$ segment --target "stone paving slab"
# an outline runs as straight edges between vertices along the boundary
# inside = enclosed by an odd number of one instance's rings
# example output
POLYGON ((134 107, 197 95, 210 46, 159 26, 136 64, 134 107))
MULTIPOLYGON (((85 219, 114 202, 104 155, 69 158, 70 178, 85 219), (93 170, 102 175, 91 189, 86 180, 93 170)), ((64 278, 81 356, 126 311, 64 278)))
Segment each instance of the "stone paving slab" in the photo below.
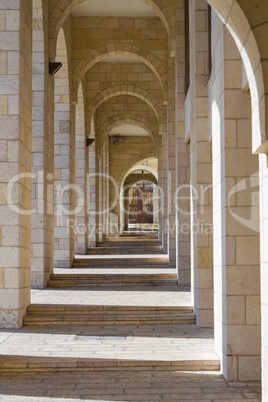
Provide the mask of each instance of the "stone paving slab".
POLYGON ((42 373, 0 373, 0 402, 46 402, 51 401, 55 402, 102 401, 141 401, 145 402, 152 401, 204 401, 208 402, 215 401, 242 401, 254 402, 261 401, 261 389, 259 383, 243 383, 227 384, 220 374, 209 373, 157 372, 127 372, 121 371, 114 373, 108 372, 102 373, 42 373))
POLYGON ((66 327, 24 328, 20 330, 1 330, 0 334, 4 335, 0 345, 0 355, 21 356, 59 357, 126 359, 138 360, 151 359, 171 362, 182 359, 192 360, 200 358, 219 360, 214 351, 213 331, 206 329, 199 329, 194 325, 169 325, 154 324, 139 326, 132 325, 126 326, 102 326, 66 327))

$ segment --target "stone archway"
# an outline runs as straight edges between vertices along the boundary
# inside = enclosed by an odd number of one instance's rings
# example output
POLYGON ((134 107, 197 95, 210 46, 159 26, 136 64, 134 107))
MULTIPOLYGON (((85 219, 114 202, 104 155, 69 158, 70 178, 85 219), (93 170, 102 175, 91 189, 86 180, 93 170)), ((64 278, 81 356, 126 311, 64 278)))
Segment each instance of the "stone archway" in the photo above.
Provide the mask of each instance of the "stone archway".
POLYGON ((252 146, 253 152, 259 153, 268 151, 268 135, 266 131, 265 113, 268 108, 266 100, 268 97, 265 90, 268 86, 268 79, 264 83, 263 69, 266 63, 261 61, 260 46, 258 46, 255 35, 257 34, 259 43, 265 31, 265 26, 261 34, 257 28, 254 33, 249 23, 251 13, 254 14, 255 8, 254 4, 248 6, 247 10, 243 10, 240 6, 238 1, 234 0, 230 1, 222 0, 206 0, 219 15, 230 32, 237 46, 244 64, 248 78, 251 95, 252 113, 252 146))
POLYGON ((125 124, 135 125, 142 128, 148 132, 148 133, 154 142, 158 133, 156 128, 153 124, 143 117, 133 114, 128 113, 124 113, 113 117, 107 120, 100 128, 98 132, 99 142, 103 142, 105 137, 109 134, 109 132, 115 128, 125 124))
POLYGON ((89 120, 100 105, 107 100, 113 97, 121 95, 125 95, 134 96, 141 99, 149 105, 154 112, 158 120, 162 113, 162 107, 160 102, 154 96, 144 89, 137 86, 129 85, 122 85, 118 84, 118 85, 108 88, 100 92, 94 97, 89 105, 88 104, 87 110, 90 114, 89 115, 89 120))
MULTIPOLYGON (((67 17, 71 14, 75 7, 84 2, 86 0, 64 0, 60 2, 55 0, 53 0, 50 9, 50 27, 49 34, 50 48, 50 52, 51 60, 54 60, 56 52, 56 42, 58 34, 60 29, 67 17)), ((176 25, 175 15, 175 11, 170 5, 167 0, 141 0, 153 9, 159 17, 163 23, 167 31, 169 38, 171 50, 175 51, 176 25)))
POLYGON ((73 102, 76 102, 78 86, 81 80, 88 70, 95 64, 110 57, 119 56, 126 56, 140 61, 148 66, 153 71, 160 83, 163 93, 164 100, 167 100, 167 91, 166 87, 167 81, 167 72, 161 61, 150 51, 137 45, 135 41, 121 41, 118 43, 108 44, 92 50, 86 54, 83 58, 79 60, 73 69, 73 93, 72 98, 73 102))

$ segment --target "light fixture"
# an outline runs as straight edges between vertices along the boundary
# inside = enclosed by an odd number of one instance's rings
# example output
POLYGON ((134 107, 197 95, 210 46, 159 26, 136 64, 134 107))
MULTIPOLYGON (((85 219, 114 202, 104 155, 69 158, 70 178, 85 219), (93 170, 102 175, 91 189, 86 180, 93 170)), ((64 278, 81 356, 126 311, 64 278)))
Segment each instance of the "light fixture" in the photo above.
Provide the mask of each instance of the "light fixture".
POLYGON ((115 145, 116 145, 124 141, 124 137, 122 137, 118 135, 114 137, 115 139, 113 143, 115 145))
POLYGON ((89 138, 87 138, 86 141, 86 146, 89 147, 95 142, 95 139, 89 138))
POLYGON ((62 63, 60 62, 50 62, 49 65, 49 75, 53 76, 54 75, 59 71, 62 66, 62 63))

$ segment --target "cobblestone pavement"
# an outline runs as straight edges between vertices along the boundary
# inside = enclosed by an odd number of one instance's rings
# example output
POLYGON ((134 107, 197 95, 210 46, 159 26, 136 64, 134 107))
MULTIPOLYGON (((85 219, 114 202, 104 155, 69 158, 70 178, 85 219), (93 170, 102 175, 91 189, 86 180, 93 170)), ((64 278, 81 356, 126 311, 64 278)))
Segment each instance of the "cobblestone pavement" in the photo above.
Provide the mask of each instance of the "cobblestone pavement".
POLYGON ((57 402, 98 401, 191 401, 241 401, 260 401, 260 384, 236 384, 227 384, 219 374, 209 373, 199 373, 165 372, 161 373, 157 372, 117 372, 115 373, 63 373, 59 374, 43 373, 28 374, 14 373, 8 374, 4 373, 0 374, 0 401, 7 402, 46 402, 50 401, 57 402))

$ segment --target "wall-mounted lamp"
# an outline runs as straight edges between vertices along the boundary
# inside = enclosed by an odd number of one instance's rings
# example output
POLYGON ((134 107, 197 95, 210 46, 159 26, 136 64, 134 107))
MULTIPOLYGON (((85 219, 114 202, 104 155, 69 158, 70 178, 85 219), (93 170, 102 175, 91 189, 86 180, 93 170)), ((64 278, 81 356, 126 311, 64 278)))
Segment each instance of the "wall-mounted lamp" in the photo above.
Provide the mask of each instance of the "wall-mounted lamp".
POLYGON ((124 141, 125 138, 119 135, 117 135, 114 137, 114 141, 113 144, 116 145, 124 141))
POLYGON ((56 74, 60 69, 62 67, 62 63, 60 62, 50 62, 49 65, 49 74, 52 76, 56 74))
POLYGON ((95 139, 87 138, 86 141, 86 146, 89 147, 95 142, 95 139))

